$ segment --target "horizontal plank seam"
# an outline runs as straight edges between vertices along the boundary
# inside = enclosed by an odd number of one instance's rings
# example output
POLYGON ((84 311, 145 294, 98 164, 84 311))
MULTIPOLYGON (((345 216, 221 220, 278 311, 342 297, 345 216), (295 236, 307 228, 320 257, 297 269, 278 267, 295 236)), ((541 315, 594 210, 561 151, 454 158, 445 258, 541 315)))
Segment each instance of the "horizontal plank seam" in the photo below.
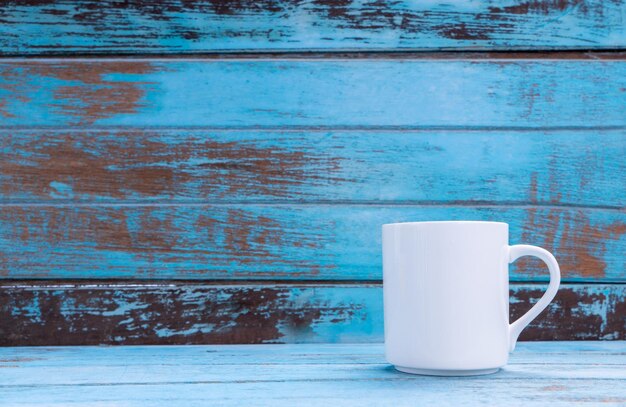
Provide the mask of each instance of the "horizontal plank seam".
POLYGON ((533 48, 523 46, 499 49, 487 48, 463 49, 454 47, 437 49, 419 48, 342 48, 330 49, 314 48, 282 49, 278 48, 261 50, 239 49, 224 49, 212 51, 191 51, 180 53, 165 53, 161 52, 147 53, 95 52, 91 53, 69 52, 49 52, 38 54, 0 53, 0 62, 46 61, 91 61, 95 60, 110 61, 124 60, 137 61, 195 61, 223 59, 234 60, 257 60, 261 59, 276 60, 334 60, 355 59, 360 60, 373 59, 377 60, 392 59, 427 59, 438 60, 442 59, 477 60, 489 59, 494 60, 594 60, 598 59, 609 60, 616 58, 626 59, 626 47, 600 47, 594 48, 573 46, 568 49, 533 48))
POLYGON ((55 132, 128 132, 192 131, 244 132, 248 131, 263 132, 312 132, 398 132, 402 133, 409 132, 413 133, 432 132, 499 132, 503 131, 512 132, 566 132, 579 131, 583 132, 594 131, 626 131, 626 125, 590 126, 455 126, 425 125, 416 126, 404 125, 359 126, 355 125, 346 126, 338 125, 327 126, 309 125, 305 126, 297 125, 273 126, 193 126, 146 126, 142 125, 132 126, 125 125, 95 126, 91 125, 87 126, 76 125, 70 126, 43 125, 37 126, 17 126, 0 126, 0 133, 7 133, 40 131, 55 132))
MULTIPOLYGON (((360 362, 344 363, 265 363, 261 362, 255 363, 251 362, 249 363, 212 363, 204 365, 190 365, 193 366, 209 366, 214 367, 221 366, 234 368, 235 367, 243 367, 247 366, 254 367, 275 367, 279 368, 284 366, 307 368, 322 368, 326 367, 330 368, 347 367, 365 368, 386 365, 382 363, 368 362, 358 363, 360 362)), ((557 363, 559 364, 550 363, 551 367, 559 366, 557 367, 568 368, 575 367, 591 369, 595 368, 620 369, 625 365, 621 363, 605 363, 581 362, 579 363, 557 363)), ((140 365, 147 369, 154 367, 179 366, 179 364, 171 363, 158 363, 156 364, 144 363, 140 365)), ((109 368, 118 368, 128 366, 122 363, 118 365, 103 365, 96 363, 90 363, 90 368, 97 369, 102 367, 109 368)), ((538 366, 546 366, 542 363, 522 362, 512 362, 516 366, 522 366, 527 367, 538 366)), ((20 368, 33 368, 37 369, 49 366, 29 366, 25 364, 16 366, 20 368)), ((605 356, 613 356, 610 353, 605 356)), ((136 346, 134 345, 123 345, 126 346, 136 346)))
POLYGON ((165 202, 124 200, 120 201, 100 201, 60 200, 44 200, 30 201, 14 200, 0 200, 0 210, 4 207, 132 207, 192 207, 215 206, 232 206, 265 207, 306 207, 310 206, 315 207, 323 206, 382 207, 441 207, 445 208, 466 207, 492 209, 496 208, 519 209, 532 209, 541 208, 566 210, 575 209, 626 212, 626 206, 575 204, 561 203, 557 204, 545 202, 505 202, 463 201, 462 202, 448 201, 400 201, 336 200, 296 200, 292 201, 284 200, 227 200, 213 201, 209 200, 193 201, 175 201, 171 199, 165 202))
POLYGON ((58 126, 0 126, 0 137, 5 136, 1 133, 16 134, 14 133, 43 132, 83 133, 95 133, 100 132, 104 133, 127 132, 141 133, 178 132, 245 132, 288 133, 316 133, 337 132, 348 133, 352 132, 367 133, 377 132, 396 133, 424 133, 428 132, 453 133, 477 133, 481 136, 485 132, 510 132, 533 133, 549 132, 553 133, 562 132, 586 132, 595 131, 620 132, 626 131, 626 126, 566 126, 540 127, 472 126, 330 126, 326 127, 320 126, 289 126, 279 127, 257 126, 228 126, 224 127, 214 126, 189 126, 185 127, 153 126, 91 126, 85 127, 77 125, 72 127, 58 126))
MULTIPOLYGON (((264 280, 260 279, 230 280, 135 280, 128 281, 120 280, 86 280, 82 281, 57 279, 53 280, 13 280, 5 279, 0 281, 0 290, 23 289, 156 289, 160 288, 165 289, 178 288, 187 286, 200 287, 240 287, 253 286, 318 287, 351 286, 363 288, 368 287, 382 287, 382 280, 264 280)), ((626 280, 617 282, 579 281, 567 281, 562 283, 560 287, 579 286, 596 287, 605 286, 605 287, 626 285, 626 280)), ((510 286, 520 287, 527 286, 533 286, 542 287, 547 285, 547 281, 511 281, 510 286)))
MULTIPOLYGON (((105 386, 109 387, 118 386, 152 386, 175 385, 198 385, 209 384, 248 383, 285 383, 302 382, 306 383, 313 382, 359 382, 416 381, 418 382, 423 378, 419 377, 408 377, 395 376, 386 378, 381 377, 377 378, 334 378, 324 379, 318 378, 296 379, 275 379, 239 380, 216 380, 196 381, 132 382, 110 383, 71 383, 19 385, 0 385, 2 389, 39 388, 70 387, 94 387, 105 386)), ((610 381, 623 382, 624 378, 590 377, 592 376, 578 377, 541 377, 535 380, 539 381, 561 379, 571 381, 586 381, 590 380, 599 381, 610 381)), ((526 377, 491 377, 487 379, 472 379, 473 382, 479 381, 490 382, 496 381, 507 382, 526 382, 530 379, 526 377)), ((389 363, 380 363, 379 366, 389 366, 389 363)), ((546 364, 537 363, 538 367, 546 364)))

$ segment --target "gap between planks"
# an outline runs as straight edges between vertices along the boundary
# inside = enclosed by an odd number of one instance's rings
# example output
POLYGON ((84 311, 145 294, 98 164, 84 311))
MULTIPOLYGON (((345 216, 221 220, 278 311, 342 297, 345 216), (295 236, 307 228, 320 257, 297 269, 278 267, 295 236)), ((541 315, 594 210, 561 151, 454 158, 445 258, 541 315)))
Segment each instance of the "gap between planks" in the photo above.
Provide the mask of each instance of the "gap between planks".
POLYGON ((374 49, 370 50, 356 49, 338 49, 331 51, 312 49, 310 51, 274 49, 253 52, 237 50, 221 50, 213 52, 165 53, 82 53, 78 52, 51 54, 49 56, 35 55, 6 54, 0 55, 0 62, 14 62, 34 61, 55 62, 71 60, 79 62, 83 60, 88 61, 98 60, 105 61, 131 60, 136 61, 196 61, 225 59, 246 61, 263 59, 280 60, 334 60, 357 59, 364 60, 368 59, 381 60, 413 59, 436 60, 487 60, 491 61, 528 60, 571 60, 592 61, 601 60, 605 61, 626 59, 626 53, 623 48, 585 49, 554 51, 520 49, 500 50, 446 50, 436 51, 419 49, 403 48, 402 50, 392 49, 374 49))
MULTIPOLYGON (((338 280, 306 279, 295 280, 281 279, 244 279, 238 280, 232 279, 228 280, 210 279, 201 280, 169 279, 132 279, 126 280, 118 279, 110 280, 84 278, 86 279, 56 279, 52 280, 46 279, 0 279, 0 289, 66 289, 125 288, 131 289, 142 288, 170 288, 184 286, 194 286, 198 287, 207 286, 239 287, 252 286, 295 286, 310 287, 329 286, 382 287, 382 280, 358 280, 354 279, 338 280)), ((600 282, 592 280, 578 280, 561 283, 562 287, 568 286, 615 285, 626 285, 626 280, 607 280, 600 282)), ((535 286, 540 287, 549 285, 547 281, 511 281, 509 286, 535 286)))
MULTIPOLYGON (((228 381, 222 380, 189 381, 135 382, 103 383, 73 383, 20 385, 0 385, 0 388, 7 389, 50 388, 60 388, 119 387, 142 387, 172 385, 180 386, 185 385, 224 384, 230 383, 237 384, 276 383, 321 383, 344 382, 411 382, 424 379, 421 377, 394 377, 384 378, 339 378, 321 379, 315 378, 293 379, 256 379, 244 380, 246 379, 228 381)), ((473 380, 480 380, 490 382, 496 381, 503 382, 526 383, 529 379, 526 377, 507 377, 476 378, 473 380)), ((619 383, 624 380, 619 378, 611 378, 567 377, 566 380, 575 382, 592 380, 599 381, 610 381, 619 383)), ((388 367, 389 363, 380 363, 371 365, 375 366, 388 367)), ((536 363, 527 365, 544 366, 544 364, 536 363)), ((545 378, 539 378, 538 380, 545 380, 545 378)))
POLYGON ((491 209, 496 208, 525 209, 541 208, 558 209, 577 209, 626 212, 626 206, 600 205, 594 206, 575 204, 557 204, 536 202, 495 202, 473 201, 454 202, 410 201, 343 200, 227 200, 213 201, 209 200, 191 201, 171 201, 162 202, 135 200, 129 200, 125 202, 120 202, 101 200, 96 201, 74 200, 38 200, 37 202, 17 200, 4 201, 0 200, 0 208, 5 207, 191 207, 214 206, 229 206, 233 205, 267 207, 297 207, 342 206, 365 207, 371 206, 382 207, 433 207, 448 208, 466 207, 491 209))
POLYGON ((361 126, 355 125, 344 126, 340 125, 325 126, 313 125, 257 126, 200 126, 196 125, 184 126, 137 126, 115 125, 104 126, 90 125, 77 125, 68 126, 49 125, 31 126, 0 126, 0 138, 5 133, 47 131, 45 132, 62 132, 75 133, 98 132, 110 133, 119 132, 160 132, 187 131, 226 132, 244 132, 249 131, 275 133, 298 133, 302 132, 313 133, 342 132, 340 133, 355 132, 364 133, 368 132, 375 133, 379 132, 394 133, 430 133, 434 132, 449 133, 476 133, 480 136, 486 132, 498 133, 503 131, 528 133, 533 132, 569 132, 578 131, 583 132, 594 131, 626 131, 626 126, 619 125, 599 126, 464 126, 411 126, 403 125, 399 126, 387 125, 376 126, 370 125, 361 126))

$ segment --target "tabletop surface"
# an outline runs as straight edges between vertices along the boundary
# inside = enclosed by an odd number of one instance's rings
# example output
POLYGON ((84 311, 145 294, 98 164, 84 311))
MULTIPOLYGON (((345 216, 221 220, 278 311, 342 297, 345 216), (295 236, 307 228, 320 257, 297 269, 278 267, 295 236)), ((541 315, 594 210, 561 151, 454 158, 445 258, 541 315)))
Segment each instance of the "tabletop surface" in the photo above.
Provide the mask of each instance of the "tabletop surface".
POLYGON ((88 405, 92 406, 179 405, 384 405, 543 405, 567 405, 578 404, 626 405, 626 341, 606 342, 533 342, 519 343, 507 366, 496 374, 476 377, 450 378, 415 376, 397 372, 384 360, 383 344, 327 344, 80 347, 24 347, 0 348, 0 405, 88 405))

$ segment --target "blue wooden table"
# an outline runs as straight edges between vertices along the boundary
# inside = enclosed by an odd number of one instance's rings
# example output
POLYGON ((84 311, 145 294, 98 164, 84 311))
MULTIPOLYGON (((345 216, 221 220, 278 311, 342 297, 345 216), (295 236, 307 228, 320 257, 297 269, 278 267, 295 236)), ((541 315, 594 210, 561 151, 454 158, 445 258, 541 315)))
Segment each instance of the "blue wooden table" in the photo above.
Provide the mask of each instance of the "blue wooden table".
POLYGON ((397 372, 384 360, 383 344, 316 344, 260 345, 78 347, 26 347, 0 348, 0 406, 53 405, 123 406, 150 405, 167 406, 244 405, 322 405, 327 406, 350 405, 439 405, 496 405, 500 406, 533 405, 569 406, 578 404, 597 405, 626 405, 626 341, 607 342, 521 342, 511 357, 509 365, 494 375, 459 378, 446 378, 415 376, 397 372))

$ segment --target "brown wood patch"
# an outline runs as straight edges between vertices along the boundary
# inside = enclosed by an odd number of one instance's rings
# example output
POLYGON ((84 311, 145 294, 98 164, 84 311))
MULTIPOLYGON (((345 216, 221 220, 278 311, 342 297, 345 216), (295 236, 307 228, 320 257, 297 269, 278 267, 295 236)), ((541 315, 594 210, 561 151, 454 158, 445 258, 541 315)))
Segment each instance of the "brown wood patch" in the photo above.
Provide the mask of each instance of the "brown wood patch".
MULTIPOLYGON (((151 83, 143 81, 117 80, 109 78, 117 74, 124 75, 147 74, 155 71, 154 66, 149 62, 126 61, 120 60, 112 62, 100 61, 96 64, 89 62, 78 62, 69 60, 65 63, 28 62, 22 65, 17 64, 5 65, 2 70, 2 81, 0 81, 0 89, 24 103, 32 102, 32 94, 37 91, 38 80, 55 80, 62 81, 61 85, 52 87, 52 98, 49 109, 70 118, 70 124, 83 125, 92 124, 98 120, 122 114, 133 113, 148 105, 145 99, 145 86, 151 83)), ((8 118, 16 116, 6 109, 6 101, 0 104, 0 115, 8 118)))
MULTIPOLYGON (((382 288, 380 284, 243 284, 239 286, 195 283, 143 283, 131 284, 99 283, 72 283, 65 285, 29 282, 2 286, 0 290, 0 346, 26 345, 172 344, 245 343, 307 342, 381 342, 383 338, 382 288)), ((522 333, 521 340, 567 340, 626 339, 625 303, 626 289, 621 285, 564 285, 551 305, 522 333)), ((511 320, 518 318, 544 293, 544 286, 515 284, 511 288, 511 320)))

